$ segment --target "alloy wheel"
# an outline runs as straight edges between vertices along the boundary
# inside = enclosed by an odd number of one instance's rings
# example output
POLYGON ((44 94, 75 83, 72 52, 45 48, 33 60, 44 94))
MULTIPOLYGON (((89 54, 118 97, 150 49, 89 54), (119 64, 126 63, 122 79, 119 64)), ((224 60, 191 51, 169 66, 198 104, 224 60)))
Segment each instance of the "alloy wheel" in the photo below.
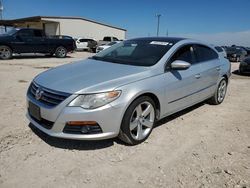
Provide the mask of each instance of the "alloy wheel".
POLYGON ((225 80, 222 80, 219 85, 218 90, 218 98, 217 98, 220 103, 224 100, 226 93, 227 88, 227 84, 225 80))
POLYGON ((134 110, 130 119, 130 126, 129 124, 130 132, 131 136, 136 140, 142 140, 147 137, 150 133, 153 127, 155 119, 155 112, 154 108, 152 104, 146 101, 141 103, 134 109, 134 110))
POLYGON ((8 47, 2 46, 4 47, 0 47, 0 58, 3 59, 9 59, 11 56, 11 51, 8 47))

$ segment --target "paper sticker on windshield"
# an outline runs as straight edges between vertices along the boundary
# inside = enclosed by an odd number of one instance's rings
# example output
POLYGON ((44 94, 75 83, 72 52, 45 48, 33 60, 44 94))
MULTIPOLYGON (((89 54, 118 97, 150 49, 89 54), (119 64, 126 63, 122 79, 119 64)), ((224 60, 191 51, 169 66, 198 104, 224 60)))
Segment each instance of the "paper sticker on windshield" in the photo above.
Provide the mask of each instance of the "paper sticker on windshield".
POLYGON ((171 44, 168 42, 157 41, 154 41, 150 42, 150 44, 157 45, 163 45, 166 46, 171 44))

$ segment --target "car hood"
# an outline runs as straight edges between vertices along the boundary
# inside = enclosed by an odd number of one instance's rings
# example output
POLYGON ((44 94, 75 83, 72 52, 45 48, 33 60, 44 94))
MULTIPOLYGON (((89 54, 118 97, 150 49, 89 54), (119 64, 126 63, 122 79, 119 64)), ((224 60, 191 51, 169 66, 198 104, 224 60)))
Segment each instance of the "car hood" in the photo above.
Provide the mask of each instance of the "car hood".
POLYGON ((6 34, 2 34, 1 36, 0 34, 0 41, 4 41, 14 38, 11 36, 6 34))
POLYGON ((37 84, 43 87, 57 91, 69 93, 75 93, 79 94, 88 93, 92 93, 110 91, 120 86, 142 79, 152 76, 152 73, 148 67, 135 66, 119 64, 112 63, 101 61, 94 60, 90 59, 86 59, 86 60, 78 62, 68 64, 64 65, 54 68, 48 70, 38 75, 34 80, 37 84))

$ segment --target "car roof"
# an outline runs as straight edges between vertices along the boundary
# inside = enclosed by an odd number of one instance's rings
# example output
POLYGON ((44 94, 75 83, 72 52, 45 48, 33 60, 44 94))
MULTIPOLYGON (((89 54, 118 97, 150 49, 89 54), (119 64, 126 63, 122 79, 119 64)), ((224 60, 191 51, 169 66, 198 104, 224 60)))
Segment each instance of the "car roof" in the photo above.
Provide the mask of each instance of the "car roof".
POLYGON ((138 38, 128 39, 131 40, 147 40, 158 41, 165 42, 176 43, 182 40, 184 40, 187 38, 170 37, 141 37, 143 38, 138 38))

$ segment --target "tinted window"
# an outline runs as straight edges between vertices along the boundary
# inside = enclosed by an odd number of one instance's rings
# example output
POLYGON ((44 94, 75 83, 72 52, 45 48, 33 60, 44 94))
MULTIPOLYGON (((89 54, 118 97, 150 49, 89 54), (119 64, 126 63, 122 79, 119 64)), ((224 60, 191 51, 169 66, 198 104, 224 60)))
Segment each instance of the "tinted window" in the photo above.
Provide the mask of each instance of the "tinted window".
POLYGON ((111 41, 111 38, 109 37, 104 37, 104 39, 102 40, 107 41, 111 41))
POLYGON ((86 39, 81 39, 78 41, 83 42, 88 42, 88 40, 86 39))
POLYGON ((171 63, 176 60, 180 60, 185 61, 192 64, 192 63, 196 62, 194 60, 193 52, 192 54, 193 50, 193 47, 190 45, 186 45, 188 46, 185 46, 181 48, 171 57, 170 62, 171 63))
POLYGON ((218 54, 213 50, 208 47, 201 45, 196 45, 195 48, 195 52, 197 59, 198 62, 202 62, 211 60, 216 59, 218 58, 218 54))
POLYGON ((43 37, 42 31, 38 30, 34 30, 34 36, 37 37, 43 37))
POLYGON ((25 37, 34 37, 34 35, 33 30, 21 30, 18 32, 18 36, 25 37))
POLYGON ((115 37, 113 37, 113 41, 117 41, 119 40, 115 37))

